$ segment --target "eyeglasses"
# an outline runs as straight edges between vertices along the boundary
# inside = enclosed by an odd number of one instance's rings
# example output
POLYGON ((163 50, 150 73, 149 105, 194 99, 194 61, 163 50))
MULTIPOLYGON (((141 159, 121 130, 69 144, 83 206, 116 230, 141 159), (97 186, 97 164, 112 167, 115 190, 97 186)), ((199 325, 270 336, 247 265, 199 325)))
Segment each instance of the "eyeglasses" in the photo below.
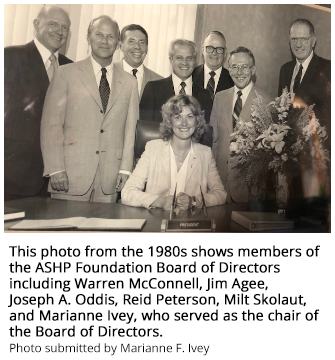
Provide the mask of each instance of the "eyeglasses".
POLYGON ((219 54, 223 54, 225 50, 225 48, 221 47, 206 46, 206 52, 208 53, 212 53, 216 50, 217 53, 219 54))
POLYGON ((229 69, 231 73, 237 73, 239 68, 242 72, 247 73, 249 72, 250 68, 251 68, 255 65, 249 66, 245 64, 243 65, 238 65, 234 64, 230 66, 229 65, 229 69))
POLYGON ((313 37, 313 35, 309 37, 296 37, 298 38, 294 37, 290 38, 291 43, 294 45, 296 45, 298 42, 299 39, 302 43, 302 44, 306 45, 309 41, 309 39, 313 37))

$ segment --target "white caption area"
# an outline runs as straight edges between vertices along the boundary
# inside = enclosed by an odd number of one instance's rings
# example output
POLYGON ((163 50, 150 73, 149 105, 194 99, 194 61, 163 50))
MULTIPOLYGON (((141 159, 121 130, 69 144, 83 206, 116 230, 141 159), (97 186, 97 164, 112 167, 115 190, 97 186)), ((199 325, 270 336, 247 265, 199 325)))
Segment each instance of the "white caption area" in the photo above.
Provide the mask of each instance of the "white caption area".
POLYGON ((199 234, 191 237, 183 235, 166 238, 139 234, 130 238, 125 234, 108 234, 97 236, 91 233, 62 238, 34 236, 26 240, 6 241, 5 255, 6 267, 5 295, 2 300, 6 320, 2 326, 6 340, 4 344, 7 359, 42 359, 63 356, 67 358, 150 358, 175 358, 192 359, 205 357, 209 359, 226 358, 243 359, 247 356, 253 359, 329 358, 331 339, 330 326, 334 320, 330 310, 332 301, 331 258, 334 248, 328 237, 313 239, 309 237, 303 241, 276 237, 276 241, 249 235, 248 240, 237 239, 229 240, 229 235, 222 234, 213 238, 199 234))

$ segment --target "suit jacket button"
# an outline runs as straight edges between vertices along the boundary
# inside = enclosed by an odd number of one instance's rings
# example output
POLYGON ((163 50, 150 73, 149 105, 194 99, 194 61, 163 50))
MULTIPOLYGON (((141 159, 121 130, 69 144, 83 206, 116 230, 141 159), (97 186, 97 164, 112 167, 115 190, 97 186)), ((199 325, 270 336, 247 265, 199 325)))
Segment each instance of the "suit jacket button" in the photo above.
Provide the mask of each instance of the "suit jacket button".
POLYGON ((102 133, 104 133, 104 130, 102 129, 99 131, 102 133))
POLYGON ((100 110, 100 113, 103 113, 103 110, 100 110))
POLYGON ((99 154, 99 151, 96 151, 96 154, 99 154))

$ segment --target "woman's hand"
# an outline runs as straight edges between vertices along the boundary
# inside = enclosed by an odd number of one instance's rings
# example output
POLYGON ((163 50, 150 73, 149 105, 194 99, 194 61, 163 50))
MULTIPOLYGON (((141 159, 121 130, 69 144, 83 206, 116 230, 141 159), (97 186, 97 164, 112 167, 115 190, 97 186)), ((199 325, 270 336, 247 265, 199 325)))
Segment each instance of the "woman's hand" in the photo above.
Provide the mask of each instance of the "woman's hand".
POLYGON ((160 196, 153 202, 151 206, 154 207, 158 208, 162 208, 165 210, 170 210, 173 201, 173 197, 174 196, 170 195, 165 197, 160 196))
POLYGON ((177 205, 180 209, 181 210, 186 210, 191 208, 192 206, 192 201, 191 197, 188 194, 181 192, 177 195, 176 200, 177 205))

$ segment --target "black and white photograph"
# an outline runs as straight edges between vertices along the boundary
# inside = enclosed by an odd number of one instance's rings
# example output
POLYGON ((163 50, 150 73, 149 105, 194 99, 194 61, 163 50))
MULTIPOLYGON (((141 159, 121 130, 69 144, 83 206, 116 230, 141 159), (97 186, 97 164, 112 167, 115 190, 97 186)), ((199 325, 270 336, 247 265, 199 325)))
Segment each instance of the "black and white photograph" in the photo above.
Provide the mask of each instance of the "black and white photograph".
POLYGON ((230 4, 4 4, 4 232, 70 231, 129 232, 199 232, 242 233, 252 232, 329 233, 331 229, 331 5, 230 4))

